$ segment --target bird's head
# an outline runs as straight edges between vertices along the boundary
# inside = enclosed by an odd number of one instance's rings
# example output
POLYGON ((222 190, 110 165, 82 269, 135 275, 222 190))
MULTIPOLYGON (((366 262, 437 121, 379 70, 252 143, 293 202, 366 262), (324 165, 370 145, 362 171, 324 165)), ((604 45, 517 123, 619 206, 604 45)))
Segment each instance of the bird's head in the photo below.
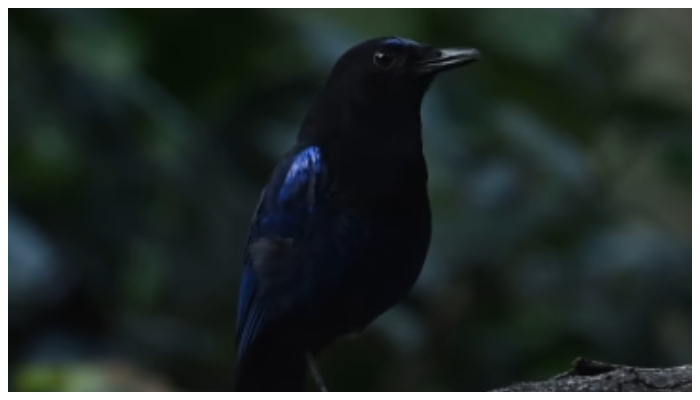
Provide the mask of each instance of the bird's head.
POLYGON ((478 50, 471 48, 439 48, 398 37, 382 37, 363 42, 346 51, 335 64, 328 80, 328 85, 338 87, 359 97, 364 100, 371 99, 375 102, 389 101, 393 103, 402 102, 420 101, 435 76, 439 73, 472 63, 481 59, 478 50))
POLYGON ((316 98, 306 118, 299 138, 329 138, 339 143, 345 138, 360 140, 367 137, 384 138, 390 141, 402 138, 413 138, 420 141, 420 107, 425 93, 436 75, 442 72, 472 63, 480 59, 480 52, 471 48, 438 48, 397 37, 382 37, 363 42, 346 51, 335 64, 323 88, 316 98))

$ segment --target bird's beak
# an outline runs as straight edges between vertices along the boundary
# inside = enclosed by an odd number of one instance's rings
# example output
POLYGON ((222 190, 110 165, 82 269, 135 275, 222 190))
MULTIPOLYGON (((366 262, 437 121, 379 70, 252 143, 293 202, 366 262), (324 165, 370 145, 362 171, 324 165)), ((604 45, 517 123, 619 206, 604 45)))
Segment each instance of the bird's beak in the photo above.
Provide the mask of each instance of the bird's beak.
POLYGON ((415 64, 416 68, 419 73, 434 73, 441 72, 469 64, 481 60, 481 53, 477 49, 471 48, 447 48, 445 49, 433 49, 426 54, 422 59, 415 64))

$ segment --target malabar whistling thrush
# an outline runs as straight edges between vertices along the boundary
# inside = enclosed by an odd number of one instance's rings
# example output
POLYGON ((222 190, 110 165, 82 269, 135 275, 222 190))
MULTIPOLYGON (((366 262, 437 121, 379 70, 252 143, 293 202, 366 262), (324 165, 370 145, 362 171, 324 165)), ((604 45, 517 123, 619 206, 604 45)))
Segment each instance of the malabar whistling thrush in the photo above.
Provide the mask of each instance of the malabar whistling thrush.
POLYGON ((238 363, 236 389, 244 391, 303 391, 309 366, 315 372, 313 357, 338 337, 361 330, 382 313, 405 297, 419 275, 427 253, 431 234, 431 211, 426 187, 428 175, 422 148, 420 108, 424 95, 437 74, 478 60, 480 56, 476 49, 441 49, 396 37, 384 37, 363 42, 348 50, 336 63, 310 108, 301 128, 296 145, 286 154, 274 171, 257 206, 248 242, 240 293, 237 338, 238 363))

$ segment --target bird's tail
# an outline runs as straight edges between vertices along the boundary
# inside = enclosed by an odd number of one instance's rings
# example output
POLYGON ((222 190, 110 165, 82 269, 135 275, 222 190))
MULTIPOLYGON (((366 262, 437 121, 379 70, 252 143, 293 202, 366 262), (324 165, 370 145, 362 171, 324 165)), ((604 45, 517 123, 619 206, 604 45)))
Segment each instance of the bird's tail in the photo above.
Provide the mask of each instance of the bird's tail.
POLYGON ((301 351, 282 350, 271 347, 256 346, 256 349, 252 349, 240 358, 237 368, 235 390, 247 392, 298 391, 304 391, 305 387, 308 368, 305 353, 301 351))

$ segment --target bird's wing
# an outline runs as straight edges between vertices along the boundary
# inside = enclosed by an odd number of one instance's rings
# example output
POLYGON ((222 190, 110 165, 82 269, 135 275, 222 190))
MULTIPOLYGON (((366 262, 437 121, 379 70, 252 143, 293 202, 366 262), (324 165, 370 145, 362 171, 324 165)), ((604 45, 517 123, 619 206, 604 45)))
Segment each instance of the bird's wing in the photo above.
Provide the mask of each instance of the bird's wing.
POLYGON ((238 314, 237 343, 239 360, 265 328, 291 312, 296 305, 303 301, 299 288, 304 286, 301 280, 306 263, 302 262, 304 249, 308 244, 309 227, 324 196, 327 174, 320 148, 311 145, 292 152, 275 171, 259 202, 252 225, 246 252, 246 257, 240 291, 238 314))

